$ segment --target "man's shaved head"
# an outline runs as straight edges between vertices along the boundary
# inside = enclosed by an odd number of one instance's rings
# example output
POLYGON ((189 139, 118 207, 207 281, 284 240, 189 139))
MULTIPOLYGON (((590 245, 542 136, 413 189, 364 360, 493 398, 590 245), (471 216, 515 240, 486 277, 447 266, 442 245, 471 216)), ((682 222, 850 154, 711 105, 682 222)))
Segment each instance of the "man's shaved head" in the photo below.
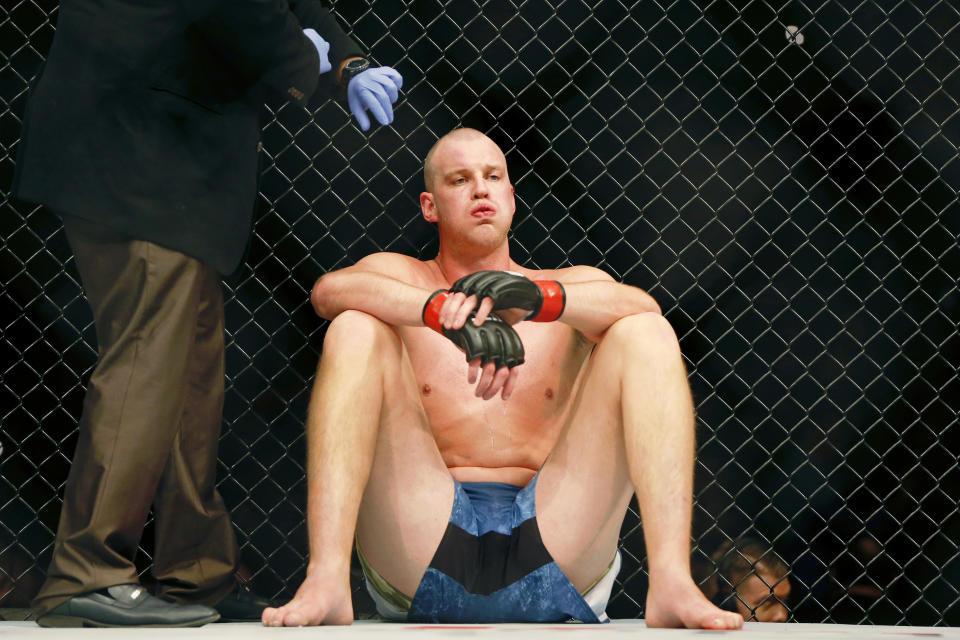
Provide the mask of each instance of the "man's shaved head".
POLYGON ((424 163, 424 180, 426 190, 432 192, 435 181, 437 177, 433 160, 439 148, 445 143, 478 138, 484 138, 489 139, 484 133, 472 128, 459 128, 451 131, 443 136, 431 147, 426 156, 424 163))

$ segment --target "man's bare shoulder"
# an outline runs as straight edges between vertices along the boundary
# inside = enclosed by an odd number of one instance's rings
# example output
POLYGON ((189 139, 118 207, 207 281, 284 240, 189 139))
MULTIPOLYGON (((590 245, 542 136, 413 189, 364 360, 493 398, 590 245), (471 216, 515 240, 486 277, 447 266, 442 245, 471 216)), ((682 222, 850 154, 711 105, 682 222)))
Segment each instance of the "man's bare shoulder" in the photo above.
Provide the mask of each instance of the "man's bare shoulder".
POLYGON ((598 268, 586 265, 575 265, 570 267, 548 270, 536 270, 524 269, 522 273, 532 279, 550 279, 559 281, 563 283, 589 282, 596 281, 613 281, 614 279, 606 272, 598 268))
POLYGON ((366 256, 347 269, 357 271, 364 271, 377 273, 408 282, 412 284, 429 278, 432 272, 428 263, 406 255, 392 252, 379 252, 366 256))

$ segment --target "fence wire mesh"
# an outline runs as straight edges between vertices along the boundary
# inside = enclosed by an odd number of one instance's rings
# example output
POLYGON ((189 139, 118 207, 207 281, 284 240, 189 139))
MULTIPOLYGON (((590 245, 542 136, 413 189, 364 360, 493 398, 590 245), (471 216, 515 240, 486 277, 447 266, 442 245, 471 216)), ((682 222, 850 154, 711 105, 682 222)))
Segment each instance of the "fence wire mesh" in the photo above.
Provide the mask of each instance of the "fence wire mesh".
MULTIPOLYGON (((960 10, 953 1, 727 0, 430 0, 332 3, 345 25, 379 63, 397 67, 406 81, 393 126, 361 134, 339 102, 308 110, 289 105, 265 113, 263 168, 255 233, 243 269, 227 280, 227 389, 219 487, 232 510, 248 574, 257 592, 287 598, 302 579, 306 558, 303 418, 325 326, 305 303, 315 277, 379 249, 432 258, 436 238, 418 213, 422 158, 436 137, 459 125, 486 131, 506 152, 519 203, 511 244, 517 261, 545 268, 585 262, 651 292, 680 336, 699 413, 692 562, 701 580, 717 579, 715 549, 747 533, 759 538, 789 564, 791 620, 960 625, 959 471, 960 256, 957 186, 960 182, 960 10)), ((37 589, 50 555, 84 390, 96 356, 95 335, 67 244, 56 216, 8 197, 24 102, 54 33, 58 4, 48 0, 6 1, 0 13, 0 171, 4 196, 0 218, 1 348, 0 607, 23 606, 37 589)), ((632 508, 622 530, 624 565, 608 610, 612 617, 642 617, 646 586, 641 521, 632 508)), ((151 533, 148 526, 138 563, 148 571, 151 533)))

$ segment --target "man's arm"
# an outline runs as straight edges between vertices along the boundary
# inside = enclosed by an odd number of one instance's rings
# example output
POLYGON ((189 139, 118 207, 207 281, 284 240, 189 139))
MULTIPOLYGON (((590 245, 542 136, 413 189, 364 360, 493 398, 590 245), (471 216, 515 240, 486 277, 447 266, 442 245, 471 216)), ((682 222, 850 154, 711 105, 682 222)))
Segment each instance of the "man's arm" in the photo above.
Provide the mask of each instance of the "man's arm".
POLYGON ((600 269, 584 266, 568 268, 558 279, 564 287, 566 298, 565 308, 559 320, 575 328, 593 342, 598 342, 607 329, 620 319, 627 316, 647 312, 661 314, 661 309, 654 299, 642 289, 617 282, 608 274, 600 269))
POLYGON ((351 59, 362 57, 364 52, 353 39, 349 37, 334 15, 332 11, 317 0, 289 0, 290 9, 297 18, 302 27, 314 29, 325 40, 330 43, 330 54, 329 59, 334 71, 327 79, 327 93, 331 92, 339 85, 340 75, 343 65, 351 59))
POLYGON ((329 321, 347 309, 362 311, 394 326, 423 326, 422 315, 423 306, 433 291, 409 283, 418 281, 413 272, 417 261, 405 255, 384 252, 368 255, 350 267, 327 273, 317 280, 311 292, 311 302, 316 313, 329 321))
MULTIPOLYGON (((423 263, 401 254, 384 252, 367 256, 352 266, 326 274, 316 281, 311 293, 311 302, 316 313, 329 321, 346 310, 357 310, 371 315, 392 326, 425 327, 423 319, 425 303, 432 298, 434 291, 409 282, 422 282, 415 272, 423 263)), ((510 396, 516 384, 519 368, 510 362, 523 361, 523 346, 508 325, 483 327, 483 321, 478 321, 473 327, 464 327, 463 321, 454 327, 446 323, 441 333, 452 341, 467 354, 468 362, 467 381, 471 384, 477 383, 476 396, 490 399, 500 393, 505 401, 510 396), (468 334, 462 341, 455 335, 447 335, 450 329, 468 334), (468 337, 479 331, 489 335, 468 337), (493 334, 504 334, 495 339, 493 334)))
POLYGON ((285 0, 181 0, 198 30, 223 58, 252 83, 251 92, 260 100, 273 104, 292 100, 305 106, 319 85, 318 96, 327 99, 335 95, 339 87, 341 69, 348 61, 365 55, 357 43, 349 37, 332 12, 318 0, 285 0), (330 47, 327 56, 334 73, 322 73, 323 67, 318 61, 314 44, 302 33, 305 28, 313 29, 330 47))
POLYGON ((273 104, 291 101, 304 105, 316 89, 319 81, 320 62, 317 50, 305 34, 301 25, 286 0, 208 0, 204 2, 180 0, 208 47, 217 52, 218 56, 249 83, 248 95, 257 101, 273 104))
MULTIPOLYGON (((593 342, 597 342, 611 325, 623 317, 648 312, 661 314, 660 307, 652 297, 641 289, 617 282, 605 272, 594 267, 578 266, 557 271, 552 278, 561 283, 563 290, 563 310, 558 319, 576 329, 593 342)), ((452 326, 459 326, 474 309, 476 302, 460 293, 444 312, 453 317, 452 326)), ((511 325, 528 318, 528 309, 499 309, 496 313, 511 325)), ((476 314, 478 322, 483 322, 494 307, 494 301, 486 296, 481 302, 476 314)))

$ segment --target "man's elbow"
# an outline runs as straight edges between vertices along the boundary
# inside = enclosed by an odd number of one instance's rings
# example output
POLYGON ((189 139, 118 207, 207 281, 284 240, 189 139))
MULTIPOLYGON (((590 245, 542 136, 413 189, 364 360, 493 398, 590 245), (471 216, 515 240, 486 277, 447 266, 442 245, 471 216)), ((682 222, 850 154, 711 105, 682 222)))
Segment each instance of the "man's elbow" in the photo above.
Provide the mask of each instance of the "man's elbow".
POLYGON ((311 291, 310 298, 311 305, 317 315, 328 320, 332 320, 338 313, 333 307, 331 303, 335 286, 335 274, 329 273, 317 279, 311 291))
POLYGON ((662 315, 662 310, 660 306, 653 297, 646 293, 646 307, 645 311, 659 315, 662 315))
POLYGON ((652 296, 646 292, 640 289, 636 289, 639 298, 634 303, 639 313, 654 313, 658 315, 662 315, 662 311, 660 306, 652 296))

